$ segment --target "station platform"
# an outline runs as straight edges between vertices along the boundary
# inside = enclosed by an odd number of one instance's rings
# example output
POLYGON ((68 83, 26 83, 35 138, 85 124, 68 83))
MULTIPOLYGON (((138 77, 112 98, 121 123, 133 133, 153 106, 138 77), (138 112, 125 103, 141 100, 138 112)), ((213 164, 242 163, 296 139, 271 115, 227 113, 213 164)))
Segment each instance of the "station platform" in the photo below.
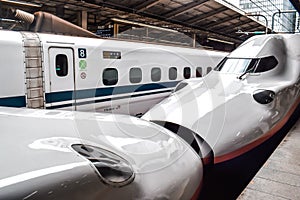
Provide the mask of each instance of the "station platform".
POLYGON ((299 200, 300 198, 300 120, 299 118, 293 127, 281 142, 276 149, 262 167, 257 173, 247 186, 238 197, 237 200, 261 200, 265 199, 280 200, 299 200))

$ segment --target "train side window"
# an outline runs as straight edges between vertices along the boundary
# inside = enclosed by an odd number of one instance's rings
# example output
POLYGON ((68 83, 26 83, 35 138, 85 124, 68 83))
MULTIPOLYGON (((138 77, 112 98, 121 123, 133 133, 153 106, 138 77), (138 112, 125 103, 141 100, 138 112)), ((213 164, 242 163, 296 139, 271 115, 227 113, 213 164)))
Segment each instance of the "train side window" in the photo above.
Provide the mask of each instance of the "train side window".
POLYGON ((277 59, 273 56, 268 56, 270 57, 261 58, 259 61, 258 65, 255 70, 255 73, 264 72, 268 71, 276 67, 278 63, 277 59))
POLYGON ((56 55, 56 57, 55 68, 57 76, 62 77, 67 76, 68 72, 68 59, 66 55, 62 54, 60 54, 56 55))
POLYGON ((202 67, 197 67, 196 70, 196 77, 202 77, 202 67))
POLYGON ((184 70, 184 74, 183 74, 185 79, 189 79, 191 76, 191 68, 189 67, 185 67, 184 70))
POLYGON ((161 69, 156 67, 154 68, 152 68, 151 71, 151 80, 155 82, 162 80, 161 79, 161 69))
POLYGON ((104 68, 103 75, 103 84, 108 86, 112 85, 116 85, 118 81, 118 73, 117 69, 113 68, 106 68, 105 70, 104 68))
POLYGON ((131 83, 138 83, 142 81, 142 70, 139 68, 131 68, 129 74, 129 78, 131 83))
POLYGON ((212 67, 207 67, 207 71, 206 74, 208 74, 211 70, 212 72, 212 67))
POLYGON ((169 80, 176 80, 177 78, 177 68, 176 67, 172 67, 170 68, 169 69, 169 80))

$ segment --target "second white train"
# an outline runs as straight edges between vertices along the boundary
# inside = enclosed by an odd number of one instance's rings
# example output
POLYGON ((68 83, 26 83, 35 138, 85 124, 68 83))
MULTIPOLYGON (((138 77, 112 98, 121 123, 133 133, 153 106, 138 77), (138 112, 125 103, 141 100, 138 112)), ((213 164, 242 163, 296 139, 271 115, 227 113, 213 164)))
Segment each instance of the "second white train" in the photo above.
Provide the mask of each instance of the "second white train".
POLYGON ((137 115, 142 114, 169 94, 179 81, 207 74, 227 53, 215 51, 144 43, 106 39, 70 36, 30 32, 0 31, 0 59, 1 65, 0 84, 0 106, 39 108, 54 108, 85 111, 110 112, 137 115))

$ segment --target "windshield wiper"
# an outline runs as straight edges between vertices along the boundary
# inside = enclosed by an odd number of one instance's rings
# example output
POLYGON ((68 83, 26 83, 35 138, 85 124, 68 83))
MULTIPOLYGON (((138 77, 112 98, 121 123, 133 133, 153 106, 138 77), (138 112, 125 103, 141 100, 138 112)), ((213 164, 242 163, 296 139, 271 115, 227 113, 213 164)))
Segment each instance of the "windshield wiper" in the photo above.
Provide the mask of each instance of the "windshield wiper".
POLYGON ((253 72, 256 67, 259 61, 258 59, 252 59, 249 65, 248 66, 248 67, 252 67, 241 74, 241 75, 237 77, 239 80, 243 80, 242 79, 245 75, 249 73, 253 70, 253 72))
POLYGON ((249 69, 244 72, 239 76, 237 78, 240 80, 242 80, 243 76, 244 76, 249 73, 254 69, 256 65, 253 66, 253 67, 249 69))
POLYGON ((246 71, 236 78, 239 78, 237 79, 242 80, 243 76, 250 72, 250 70, 248 70, 246 71))

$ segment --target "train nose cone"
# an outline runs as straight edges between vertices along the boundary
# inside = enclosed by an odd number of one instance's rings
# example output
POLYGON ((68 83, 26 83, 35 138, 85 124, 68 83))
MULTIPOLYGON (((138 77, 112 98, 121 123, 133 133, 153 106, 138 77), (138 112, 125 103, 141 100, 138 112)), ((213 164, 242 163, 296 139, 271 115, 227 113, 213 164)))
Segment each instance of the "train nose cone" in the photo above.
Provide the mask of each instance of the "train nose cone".
POLYGON ((193 199, 198 193, 201 186, 203 175, 203 168, 201 159, 195 152, 184 140, 165 128, 153 123, 140 119, 123 115, 113 115, 78 112, 35 110, 20 110, 14 109, 14 114, 0 114, 1 127, 6 140, 2 143, 3 149, 10 149, 10 153, 4 152, 0 153, 0 158, 6 161, 2 164, 4 169, 0 176, 0 199, 21 199, 26 198, 34 191, 35 198, 40 199, 116 199, 165 199, 178 200, 193 199), (16 142, 15 137, 16 132, 20 142, 16 142), (36 126, 28 126, 29 121, 36 126), (12 122, 19 126, 11 126, 12 122), (21 162, 22 166, 18 167, 21 162))
POLYGON ((199 155, 194 151, 190 145, 177 135, 165 128, 154 123, 141 119, 124 115, 107 115, 97 114, 96 116, 80 117, 84 120, 77 120, 76 126, 80 130, 85 130, 92 125, 87 126, 88 121, 84 119, 94 117, 102 122, 98 124, 94 124, 93 134, 85 135, 80 135, 81 140, 91 141, 96 145, 98 144, 103 146, 103 142, 110 152, 111 151, 125 159, 132 167, 134 174, 134 180, 126 185, 116 189, 112 188, 110 193, 101 194, 103 199, 170 199, 174 200, 191 199, 195 196, 201 187, 203 176, 203 168, 202 161, 199 155))
POLYGON ((147 161, 140 163, 139 168, 136 173, 136 183, 138 183, 140 188, 143 188, 144 195, 140 196, 143 199, 179 199, 194 199, 201 188, 203 176, 203 166, 200 157, 183 141, 177 139, 170 138, 168 146, 157 146, 160 150, 152 153, 153 159, 146 159, 147 161))

